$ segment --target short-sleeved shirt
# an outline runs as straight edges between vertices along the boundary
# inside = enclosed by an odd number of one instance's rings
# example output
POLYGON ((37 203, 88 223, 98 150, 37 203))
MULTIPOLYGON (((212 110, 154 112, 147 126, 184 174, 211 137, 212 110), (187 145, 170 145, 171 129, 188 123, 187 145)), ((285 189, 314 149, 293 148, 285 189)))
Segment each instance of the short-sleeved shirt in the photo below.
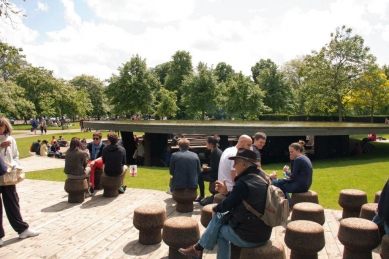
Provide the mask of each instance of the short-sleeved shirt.
POLYGON ((226 179, 226 183, 229 191, 230 190, 231 191, 234 185, 233 180, 232 178, 231 180, 231 171, 236 169, 233 166, 235 161, 227 159, 230 157, 235 156, 237 152, 237 148, 234 146, 228 148, 224 150, 220 159, 218 175, 218 180, 222 182, 225 178, 226 179))

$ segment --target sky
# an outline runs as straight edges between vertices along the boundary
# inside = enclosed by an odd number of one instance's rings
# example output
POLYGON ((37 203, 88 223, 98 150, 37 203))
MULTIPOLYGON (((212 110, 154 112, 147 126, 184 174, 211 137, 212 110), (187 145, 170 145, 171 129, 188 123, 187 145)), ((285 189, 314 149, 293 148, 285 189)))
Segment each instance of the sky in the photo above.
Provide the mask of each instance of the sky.
POLYGON ((261 59, 270 59, 280 67, 286 62, 303 55, 310 54, 312 50, 319 50, 330 41, 330 34, 343 25, 353 30, 353 35, 358 34, 364 38, 366 46, 370 47, 370 53, 376 56, 378 65, 389 64, 389 0, 295 0, 291 1, 279 0, 129 0, 38 0, 15 0, 9 1, 24 11, 27 17, 13 16, 12 21, 0 19, 0 40, 18 48, 22 48, 27 61, 36 67, 42 67, 54 71, 54 77, 69 80, 82 74, 89 75, 105 80, 118 73, 117 69, 137 55, 146 60, 147 66, 152 67, 172 60, 172 56, 178 51, 188 51, 192 57, 193 68, 202 62, 214 67, 220 62, 226 62, 237 72, 242 71, 246 76, 251 76, 251 67, 261 59))

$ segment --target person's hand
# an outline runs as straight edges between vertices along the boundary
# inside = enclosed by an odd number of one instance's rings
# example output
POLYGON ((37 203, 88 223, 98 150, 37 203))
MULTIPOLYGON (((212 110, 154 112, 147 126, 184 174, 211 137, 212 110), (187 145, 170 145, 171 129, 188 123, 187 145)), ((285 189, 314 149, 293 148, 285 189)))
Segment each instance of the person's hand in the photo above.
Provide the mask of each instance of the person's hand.
POLYGON ((5 141, 1 143, 1 147, 4 148, 9 147, 11 145, 11 141, 5 141))
POLYGON ((215 190, 220 193, 224 195, 227 195, 228 193, 228 191, 226 183, 226 178, 225 180, 224 178, 223 183, 217 180, 216 179, 215 186, 215 190))
POLYGON ((273 173, 268 176, 272 179, 277 179, 278 175, 277 177, 277 173, 273 173))
POLYGON ((284 173, 285 172, 288 172, 289 170, 289 166, 286 166, 286 164, 283 168, 284 173))

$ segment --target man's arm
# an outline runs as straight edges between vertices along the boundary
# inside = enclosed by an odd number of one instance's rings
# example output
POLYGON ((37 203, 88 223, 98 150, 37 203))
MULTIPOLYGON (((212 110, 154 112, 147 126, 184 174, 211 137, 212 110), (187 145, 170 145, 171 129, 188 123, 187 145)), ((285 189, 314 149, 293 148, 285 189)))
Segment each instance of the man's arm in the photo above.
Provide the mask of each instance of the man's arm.
POLYGON ((231 170, 231 181, 234 185, 235 181, 234 180, 236 176, 236 171, 235 170, 231 170))

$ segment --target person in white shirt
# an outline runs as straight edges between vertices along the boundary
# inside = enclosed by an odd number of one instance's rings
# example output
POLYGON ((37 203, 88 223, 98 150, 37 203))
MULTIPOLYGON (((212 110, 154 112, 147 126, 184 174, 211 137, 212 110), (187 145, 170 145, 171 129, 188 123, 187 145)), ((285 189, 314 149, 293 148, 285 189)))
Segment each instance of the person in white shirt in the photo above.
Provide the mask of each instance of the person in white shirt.
POLYGON ((218 174, 218 179, 221 183, 225 178, 227 186, 227 187, 229 191, 231 191, 233 187, 234 183, 234 180, 236 176, 235 168, 233 166, 234 162, 233 160, 229 160, 229 157, 235 156, 239 148, 241 148, 250 149, 250 148, 252 144, 252 140, 250 136, 246 135, 241 135, 236 146, 230 147, 224 150, 224 151, 220 159, 218 174))

